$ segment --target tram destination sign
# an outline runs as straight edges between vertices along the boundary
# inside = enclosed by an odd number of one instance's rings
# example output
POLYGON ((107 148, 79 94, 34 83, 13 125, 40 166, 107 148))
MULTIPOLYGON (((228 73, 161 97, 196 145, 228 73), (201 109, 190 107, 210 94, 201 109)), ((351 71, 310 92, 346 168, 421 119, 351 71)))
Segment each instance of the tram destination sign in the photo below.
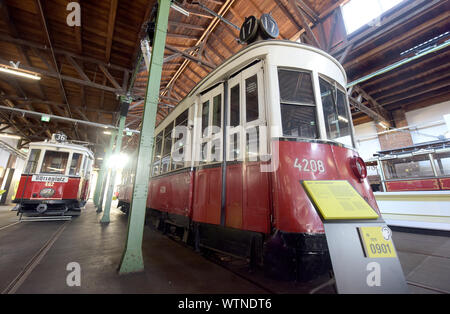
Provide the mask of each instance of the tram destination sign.
POLYGON ((35 182, 48 182, 67 183, 68 181, 68 177, 66 176, 60 176, 42 175, 33 175, 32 177, 32 181, 35 182))

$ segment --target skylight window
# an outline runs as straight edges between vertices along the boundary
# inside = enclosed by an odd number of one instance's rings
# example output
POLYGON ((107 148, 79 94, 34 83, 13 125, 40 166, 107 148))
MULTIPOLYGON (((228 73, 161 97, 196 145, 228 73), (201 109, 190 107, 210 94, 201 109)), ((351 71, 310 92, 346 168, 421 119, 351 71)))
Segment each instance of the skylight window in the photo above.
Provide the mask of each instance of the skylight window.
POLYGON ((351 34, 363 26, 369 24, 372 26, 376 26, 377 20, 382 14, 403 1, 405 0, 351 0, 341 6, 342 13, 346 29, 347 34, 351 34))

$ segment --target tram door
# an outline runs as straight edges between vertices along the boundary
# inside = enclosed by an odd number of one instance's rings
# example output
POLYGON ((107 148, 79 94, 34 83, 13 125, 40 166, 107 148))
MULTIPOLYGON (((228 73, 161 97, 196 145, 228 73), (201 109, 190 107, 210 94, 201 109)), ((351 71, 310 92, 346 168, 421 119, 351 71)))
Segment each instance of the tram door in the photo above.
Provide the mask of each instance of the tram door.
POLYGON ((260 140, 266 141, 265 137, 260 135, 265 132, 266 122, 264 104, 264 89, 262 61, 237 74, 228 81, 227 126, 227 156, 226 179, 226 226, 236 228, 255 230, 268 215, 269 198, 268 193, 268 174, 260 172, 260 140))
POLYGON ((193 218, 197 221, 213 224, 220 224, 221 207, 222 177, 222 171, 221 167, 223 158, 222 147, 223 131, 222 133, 223 110, 223 84, 220 85, 202 94, 197 105, 197 127, 195 141, 199 141, 195 145, 196 149, 194 153, 197 167, 195 182, 195 187, 193 208, 195 209, 193 218))

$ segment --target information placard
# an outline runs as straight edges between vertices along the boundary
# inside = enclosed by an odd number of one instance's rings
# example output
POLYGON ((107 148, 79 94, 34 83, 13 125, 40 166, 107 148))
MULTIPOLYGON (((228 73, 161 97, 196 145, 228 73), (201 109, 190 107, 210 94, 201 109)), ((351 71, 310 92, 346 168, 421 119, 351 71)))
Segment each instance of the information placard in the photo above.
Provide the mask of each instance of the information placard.
POLYGON ((380 217, 375 211, 361 196, 348 181, 344 180, 318 180, 314 181, 302 181, 303 185, 317 209, 325 220, 354 219, 376 219, 380 217))
POLYGON ((394 247, 391 236, 392 234, 391 230, 385 226, 376 226, 374 227, 360 227, 358 228, 361 239, 366 257, 373 258, 393 258, 397 256, 394 247))

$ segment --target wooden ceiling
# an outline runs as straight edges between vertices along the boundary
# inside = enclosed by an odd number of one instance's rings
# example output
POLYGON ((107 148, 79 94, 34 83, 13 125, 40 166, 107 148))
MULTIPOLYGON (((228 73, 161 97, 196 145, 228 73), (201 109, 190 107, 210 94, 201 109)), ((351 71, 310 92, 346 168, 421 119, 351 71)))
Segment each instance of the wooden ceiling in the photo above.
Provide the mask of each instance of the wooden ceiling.
MULTIPOLYGON (((130 129, 138 129, 144 103, 138 99, 144 97, 148 74, 142 61, 138 64, 141 37, 156 0, 79 0, 81 11, 81 26, 69 27, 66 22, 68 0, 0 0, 0 64, 20 61, 20 67, 40 73, 43 80, 33 82, 0 74, 0 102, 7 106, 107 124, 116 124, 119 110, 118 96, 130 91, 137 100, 132 103, 126 124, 130 129), (134 69, 138 71, 136 78, 132 80, 134 69)), ((202 0, 205 6, 240 27, 246 16, 270 12, 278 22, 280 31, 279 39, 298 40, 319 47, 340 60, 347 72, 349 82, 415 54, 416 50, 402 56, 401 53, 448 31, 448 0, 407 0, 384 14, 378 24, 365 27, 347 37, 339 5, 349 0, 202 0)), ((193 1, 184 0, 179 5, 191 13, 188 17, 172 9, 170 13, 157 122, 161 121, 194 86, 213 69, 244 47, 237 42, 238 30, 214 17, 193 1)), ((359 84, 351 91, 353 116, 357 124, 371 120, 377 114, 389 121, 391 111, 400 108, 409 110, 450 99, 448 57, 450 49, 445 48, 359 84)), ((58 130, 66 132, 70 138, 91 142, 102 151, 109 139, 99 129, 54 121, 44 125, 33 117, 0 111, 1 123, 11 125, 29 141, 41 139, 58 130)), ((135 143, 137 136, 127 139, 128 145, 135 143)), ((447 34, 438 40, 437 44, 449 39, 447 34)))

